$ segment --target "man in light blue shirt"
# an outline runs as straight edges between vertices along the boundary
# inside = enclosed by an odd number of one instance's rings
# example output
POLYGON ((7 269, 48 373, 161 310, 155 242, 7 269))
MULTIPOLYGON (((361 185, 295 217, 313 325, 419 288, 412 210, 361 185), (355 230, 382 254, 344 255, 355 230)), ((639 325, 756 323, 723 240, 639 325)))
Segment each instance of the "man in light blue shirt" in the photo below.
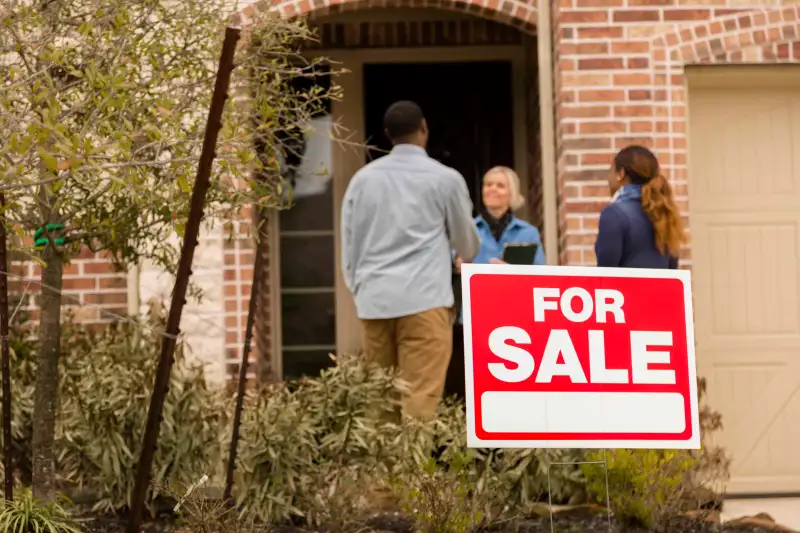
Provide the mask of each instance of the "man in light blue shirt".
POLYGON ((430 158, 425 151, 429 131, 421 109, 414 102, 401 101, 390 106, 384 117, 385 133, 395 147, 389 154, 365 166, 354 175, 344 196, 341 217, 342 267, 346 284, 353 296, 363 328, 363 346, 367 361, 385 367, 397 367, 410 388, 401 401, 403 415, 428 418, 433 415, 442 396, 446 374, 452 351, 453 304, 451 249, 468 262, 479 252, 480 242, 471 216, 472 205, 464 178, 457 171, 430 158))

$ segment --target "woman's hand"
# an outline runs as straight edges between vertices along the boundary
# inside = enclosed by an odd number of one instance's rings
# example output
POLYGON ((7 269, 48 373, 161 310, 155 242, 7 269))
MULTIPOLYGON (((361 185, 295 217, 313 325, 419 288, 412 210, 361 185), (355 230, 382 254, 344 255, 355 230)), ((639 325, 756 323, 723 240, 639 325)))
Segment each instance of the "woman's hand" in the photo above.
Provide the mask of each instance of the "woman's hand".
POLYGON ((500 259, 494 258, 490 258, 490 261, 489 259, 490 264, 506 264, 508 263, 500 259))
POLYGON ((460 274, 461 272, 461 267, 463 263, 463 261, 457 254, 454 259, 455 266, 456 270, 456 272, 460 274))

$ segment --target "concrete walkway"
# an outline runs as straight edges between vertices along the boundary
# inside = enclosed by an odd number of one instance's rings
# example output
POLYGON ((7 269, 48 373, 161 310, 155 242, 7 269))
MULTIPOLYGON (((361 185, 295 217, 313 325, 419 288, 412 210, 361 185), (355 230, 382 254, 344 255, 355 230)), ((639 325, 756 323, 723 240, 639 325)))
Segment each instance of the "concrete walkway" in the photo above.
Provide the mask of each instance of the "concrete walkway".
POLYGON ((765 513, 769 515, 779 524, 795 530, 800 531, 800 498, 773 498, 771 499, 735 499, 725 500, 723 507, 722 518, 725 521, 746 516, 753 516, 759 513, 765 513))

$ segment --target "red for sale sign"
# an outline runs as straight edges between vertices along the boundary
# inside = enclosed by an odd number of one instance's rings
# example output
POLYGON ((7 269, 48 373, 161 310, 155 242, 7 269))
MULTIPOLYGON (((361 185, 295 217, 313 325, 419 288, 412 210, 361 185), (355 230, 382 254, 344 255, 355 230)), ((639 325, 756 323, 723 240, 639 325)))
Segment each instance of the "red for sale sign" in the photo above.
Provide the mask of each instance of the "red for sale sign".
POLYGON ((700 442, 690 272, 677 270, 667 270, 464 264, 462 270, 468 438, 469 447, 594 448, 643 448, 698 449, 700 442))

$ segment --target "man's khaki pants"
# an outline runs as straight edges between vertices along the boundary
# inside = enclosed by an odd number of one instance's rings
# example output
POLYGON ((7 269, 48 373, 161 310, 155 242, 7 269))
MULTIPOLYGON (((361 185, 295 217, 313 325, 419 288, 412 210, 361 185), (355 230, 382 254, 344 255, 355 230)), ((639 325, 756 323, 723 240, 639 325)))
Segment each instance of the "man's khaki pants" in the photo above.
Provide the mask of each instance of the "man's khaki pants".
POLYGON ((408 383, 409 389, 401 400, 402 415, 418 418, 431 418, 435 413, 438 405, 442 398, 447 371, 452 353, 452 327, 454 316, 453 309, 442 307, 407 316, 390 319, 362 320, 363 334, 363 346, 367 361, 385 368, 398 367, 401 379, 408 383))

